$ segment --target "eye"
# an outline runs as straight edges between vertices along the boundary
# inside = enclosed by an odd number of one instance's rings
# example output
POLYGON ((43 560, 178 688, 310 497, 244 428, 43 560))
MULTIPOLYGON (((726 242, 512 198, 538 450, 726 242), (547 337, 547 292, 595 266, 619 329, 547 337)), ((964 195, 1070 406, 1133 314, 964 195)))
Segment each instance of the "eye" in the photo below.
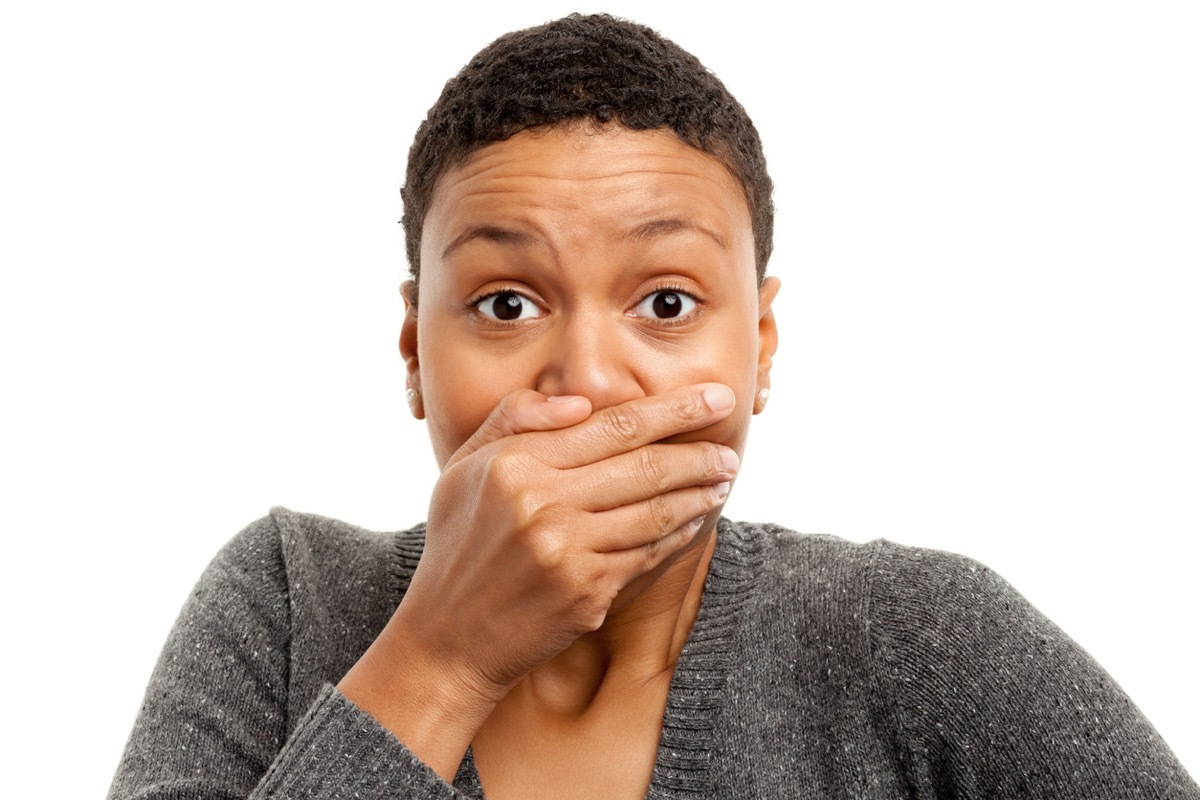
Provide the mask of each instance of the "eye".
POLYGON ((693 297, 681 291, 668 289, 653 292, 638 303, 634 310, 634 315, 658 319, 671 319, 687 315, 696 308, 697 302, 693 297))
POLYGON ((490 319, 503 322, 513 322, 525 319, 532 319, 541 316, 541 311, 535 303, 522 295, 512 291, 502 291, 485 296, 474 302, 475 309, 484 316, 490 319))

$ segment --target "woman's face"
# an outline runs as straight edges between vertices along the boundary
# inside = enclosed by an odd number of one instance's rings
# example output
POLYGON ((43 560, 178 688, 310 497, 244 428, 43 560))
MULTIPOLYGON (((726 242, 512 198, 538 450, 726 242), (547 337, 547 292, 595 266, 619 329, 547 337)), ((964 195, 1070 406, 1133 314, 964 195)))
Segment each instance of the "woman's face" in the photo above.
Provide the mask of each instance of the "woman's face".
POLYGON ((417 413, 426 417, 438 463, 442 466, 482 423, 506 393, 528 387, 548 395, 583 395, 598 409, 684 385, 714 380, 730 387, 738 398, 735 412, 719 424, 676 438, 721 442, 742 453, 756 394, 765 387, 777 336, 770 308, 779 281, 757 282, 750 217, 741 187, 721 163, 663 131, 634 132, 616 125, 599 130, 579 126, 524 133, 482 149, 441 178, 423 226, 418 314, 408 314, 401 338, 410 387, 421 391, 417 413))

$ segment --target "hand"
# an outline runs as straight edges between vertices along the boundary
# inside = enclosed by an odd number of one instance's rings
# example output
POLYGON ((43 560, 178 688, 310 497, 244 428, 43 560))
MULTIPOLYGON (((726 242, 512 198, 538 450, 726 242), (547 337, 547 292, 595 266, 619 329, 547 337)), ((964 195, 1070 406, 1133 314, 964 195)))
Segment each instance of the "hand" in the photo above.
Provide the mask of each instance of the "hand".
MULTIPOLYGON (((722 505, 738 462, 732 449, 706 441, 662 444, 659 440, 716 423, 732 412, 733 394, 726 386, 705 384, 628 402, 591 414, 586 399, 555 403, 528 389, 508 394, 475 434, 446 464, 431 501, 425 552, 403 601, 371 650, 389 657, 391 672, 373 710, 367 695, 354 696, 357 665, 342 683, 343 691, 396 733, 420 757, 441 758, 451 775, 458 762, 446 749, 446 727, 413 725, 413 694, 419 692, 421 706, 459 724, 462 751, 495 704, 523 676, 602 624, 617 593, 637 577, 653 570, 692 541, 707 514, 722 505), (417 741, 432 737, 427 754, 417 741)), ((372 660, 369 650, 359 665, 372 660)))

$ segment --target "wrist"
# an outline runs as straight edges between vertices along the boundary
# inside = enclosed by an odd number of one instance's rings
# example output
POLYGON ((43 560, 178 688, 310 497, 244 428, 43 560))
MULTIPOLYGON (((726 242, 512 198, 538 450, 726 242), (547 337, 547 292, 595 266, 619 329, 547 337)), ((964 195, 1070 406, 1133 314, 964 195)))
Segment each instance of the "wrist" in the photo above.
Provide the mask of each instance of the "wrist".
POLYGON ((488 688, 486 682, 473 680, 466 670, 455 669, 439 656, 436 647, 423 644, 419 626, 410 625, 411 617, 399 609, 384 630, 338 684, 339 691, 388 730, 412 752, 448 782, 452 782, 466 749, 503 694, 501 690, 488 688))

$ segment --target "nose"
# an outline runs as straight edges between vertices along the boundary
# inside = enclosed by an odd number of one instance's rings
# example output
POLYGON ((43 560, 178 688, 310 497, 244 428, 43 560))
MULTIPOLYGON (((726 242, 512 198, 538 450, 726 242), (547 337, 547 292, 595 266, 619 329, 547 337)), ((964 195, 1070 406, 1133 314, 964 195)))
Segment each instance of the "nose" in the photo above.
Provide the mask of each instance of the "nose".
POLYGON ((636 360, 619 320, 609 319, 602 313, 580 314, 561 322, 546 335, 543 363, 534 388, 547 395, 581 395, 588 398, 594 411, 646 395, 638 379, 636 360))

